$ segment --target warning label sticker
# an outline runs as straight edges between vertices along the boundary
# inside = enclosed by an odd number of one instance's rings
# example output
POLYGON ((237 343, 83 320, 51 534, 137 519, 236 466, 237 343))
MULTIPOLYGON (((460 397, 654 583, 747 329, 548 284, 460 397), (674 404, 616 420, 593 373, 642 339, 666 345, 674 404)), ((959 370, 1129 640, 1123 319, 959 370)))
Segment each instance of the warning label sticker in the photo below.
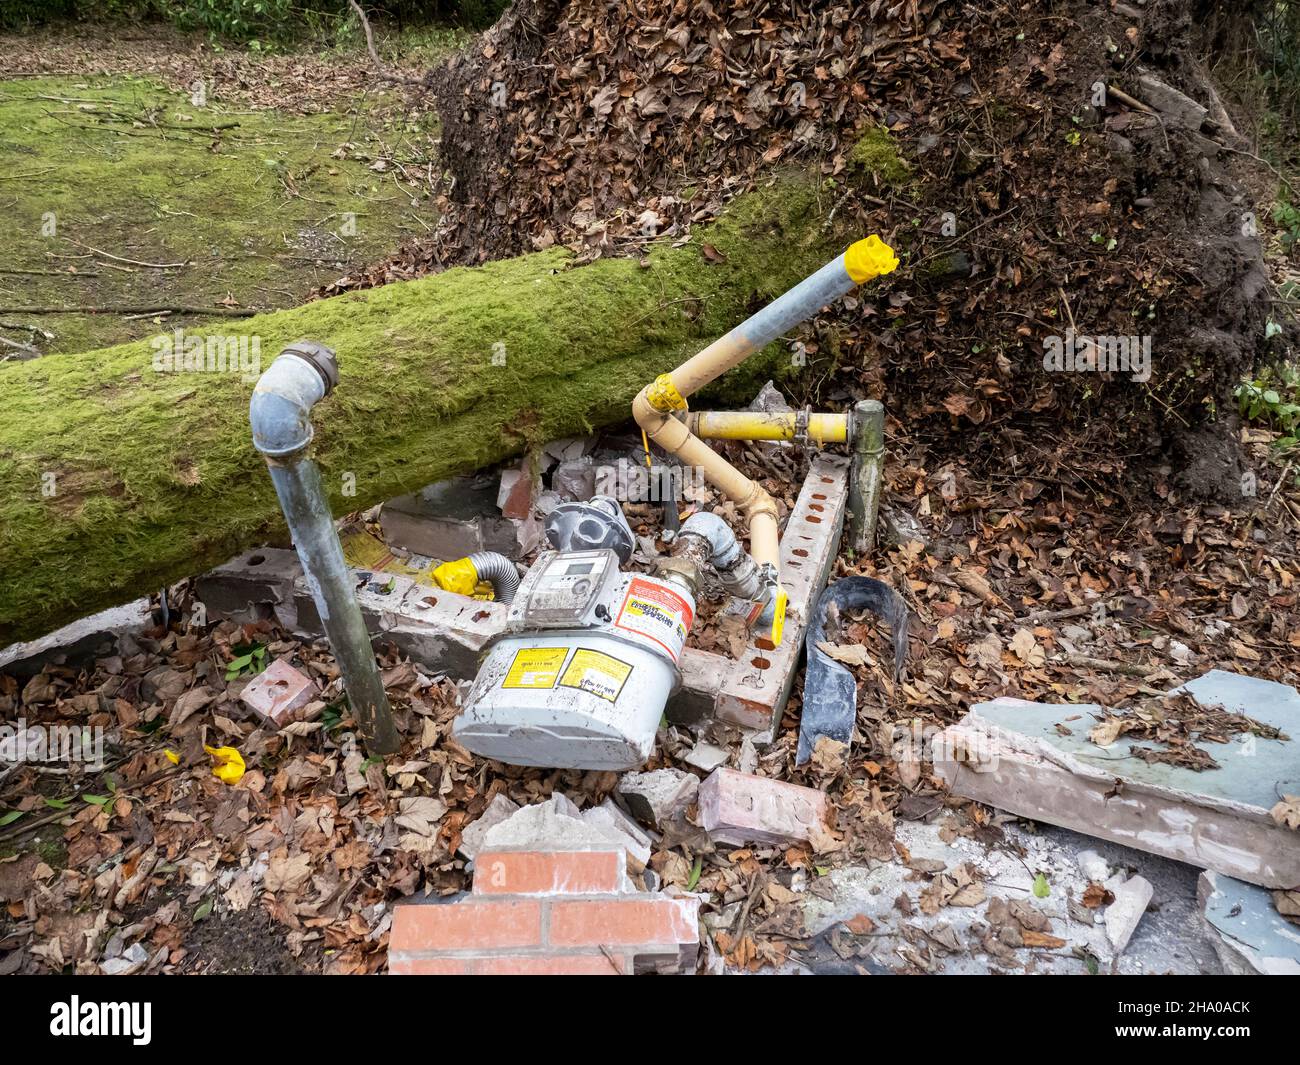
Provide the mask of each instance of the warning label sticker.
POLYGON ((672 590, 642 578, 634 578, 630 583, 614 625, 618 628, 638 634, 649 639, 667 651, 675 663, 679 659, 690 627, 693 621, 693 610, 687 599, 672 590))
POLYGON ((515 654, 501 688, 551 689, 555 686, 569 649, 564 647, 523 648, 515 654))
POLYGON ((611 702, 616 702, 633 669, 632 665, 604 653, 592 650, 578 648, 559 682, 560 686, 575 688, 592 694, 611 702))

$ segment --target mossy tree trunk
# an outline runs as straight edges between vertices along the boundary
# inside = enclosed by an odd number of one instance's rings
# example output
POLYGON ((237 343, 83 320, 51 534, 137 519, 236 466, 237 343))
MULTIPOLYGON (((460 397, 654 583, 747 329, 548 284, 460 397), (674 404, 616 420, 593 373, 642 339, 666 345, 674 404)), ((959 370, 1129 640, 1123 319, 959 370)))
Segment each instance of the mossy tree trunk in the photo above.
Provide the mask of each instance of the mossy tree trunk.
MULTIPOLYGON (((678 249, 663 243, 644 259, 608 259, 572 269, 567 252, 555 250, 343 296, 230 324, 232 338, 247 336, 265 368, 283 345, 305 336, 338 351, 342 384, 315 412, 315 452, 339 515, 522 452, 529 444, 622 420, 641 385, 744 317, 750 309, 788 287, 840 249, 844 234, 828 233, 814 180, 796 175, 734 201, 721 220, 678 249), (721 254, 701 254, 706 241, 721 254)), ((251 546, 284 536, 278 505, 262 460, 251 444, 246 410, 256 374, 217 370, 166 372, 154 341, 142 341, 88 353, 61 355, 0 367, 0 645, 41 634, 69 621, 204 570, 251 546)), ((746 384, 773 368, 772 355, 750 369, 746 384)))

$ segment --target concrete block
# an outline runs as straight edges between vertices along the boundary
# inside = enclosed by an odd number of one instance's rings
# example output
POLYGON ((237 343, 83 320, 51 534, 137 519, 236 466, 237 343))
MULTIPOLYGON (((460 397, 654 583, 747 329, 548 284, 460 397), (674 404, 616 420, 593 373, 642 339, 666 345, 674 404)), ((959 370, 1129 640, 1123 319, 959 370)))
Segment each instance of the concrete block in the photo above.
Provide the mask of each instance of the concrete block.
POLYGON ((725 768, 719 768, 704 781, 699 790, 699 819, 701 825, 715 841, 728 844, 763 843, 780 844, 809 840, 816 825, 824 824, 827 813, 826 795, 820 791, 781 781, 744 774, 725 768))
POLYGON ((700 781, 692 774, 671 768, 647 772, 625 773, 616 787, 616 793, 623 801, 631 815, 646 824, 660 827, 696 801, 700 781))
POLYGON ((241 555, 199 577, 195 593, 213 620, 227 619, 243 622, 250 622, 269 615, 269 610, 292 601, 295 582, 302 577, 302 569, 297 554, 291 549, 260 548, 241 555))
POLYGON ((1279 914, 1269 891, 1233 878, 1207 871, 1199 874, 1197 894, 1203 922, 1209 931, 1216 951, 1227 972, 1238 975, 1300 975, 1300 928, 1290 923, 1279 914))
POLYGON ((392 500, 385 504, 381 513, 381 525, 386 543, 410 552, 442 560, 458 559, 477 551, 497 551, 513 559, 521 558, 540 543, 541 525, 530 512, 520 518, 506 517, 498 512, 497 502, 498 480, 492 477, 477 476, 457 478, 427 486, 419 492, 392 500))
POLYGON ((1123 952, 1146 911, 1152 897, 1153 889, 1149 881, 1138 875, 1122 883, 1114 892, 1115 898, 1104 913, 1104 924, 1107 936, 1116 956, 1123 952))
POLYGON ((715 715, 717 719, 759 732, 767 743, 778 729, 800 659, 810 612, 825 587, 838 549, 847 505, 849 460, 840 456, 820 455, 814 458, 781 537, 781 578, 789 597, 782 644, 774 648, 751 641, 728 672, 716 699, 715 715))
POLYGON ((317 687, 311 679, 281 659, 276 659, 263 672, 252 679, 242 690, 239 697, 244 704, 280 729, 295 720, 295 715, 317 695, 317 687))
POLYGON ((1005 698, 978 705, 935 740, 935 768, 955 794, 1006 810, 1265 886, 1288 888, 1300 883, 1300 852, 1295 832, 1275 823, 1268 813, 1280 794, 1300 794, 1300 694, 1288 686, 1214 669, 1184 686, 1204 706, 1218 705, 1280 729, 1291 741, 1249 737, 1247 741, 1210 747, 1221 768, 1200 772, 1164 763, 1148 763, 1129 754, 1134 741, 1124 736, 1105 749, 1088 741, 1086 724, 1104 708, 1086 704, 1043 704, 1005 698), (1068 735, 1056 730, 1069 717, 1068 735))
POLYGON ((482 847, 484 839, 489 830, 507 819, 520 809, 519 805, 503 794, 497 794, 488 805, 481 816, 463 829, 458 853, 470 861, 474 860, 482 847))

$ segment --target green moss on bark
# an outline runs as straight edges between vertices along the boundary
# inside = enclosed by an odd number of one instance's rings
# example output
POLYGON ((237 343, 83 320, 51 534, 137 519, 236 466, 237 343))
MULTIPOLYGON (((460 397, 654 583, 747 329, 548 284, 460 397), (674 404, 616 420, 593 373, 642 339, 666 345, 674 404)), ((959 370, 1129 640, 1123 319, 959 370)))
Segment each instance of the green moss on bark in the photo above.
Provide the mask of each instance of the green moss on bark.
MULTIPOLYGON (((844 234, 825 232, 815 183, 795 175, 735 201, 722 218, 685 247, 656 247, 644 267, 634 260, 611 259, 572 269, 566 252, 554 250, 218 325, 224 334, 256 341, 263 369, 286 343, 309 336, 338 350, 342 384, 315 412, 316 452, 336 513, 358 509, 520 452, 529 444, 622 420, 637 389, 809 273, 842 247, 844 234), (704 240, 726 256, 721 264, 702 256, 704 240), (347 474, 357 494, 341 495, 347 474)), ((158 372, 154 343, 141 341, 78 355, 58 355, 0 368, 0 647, 216 565, 249 546, 283 535, 279 510, 262 460, 251 445, 247 414, 253 376, 234 371, 158 372)), ((750 390, 780 362, 775 348, 723 378, 722 391, 750 390)))

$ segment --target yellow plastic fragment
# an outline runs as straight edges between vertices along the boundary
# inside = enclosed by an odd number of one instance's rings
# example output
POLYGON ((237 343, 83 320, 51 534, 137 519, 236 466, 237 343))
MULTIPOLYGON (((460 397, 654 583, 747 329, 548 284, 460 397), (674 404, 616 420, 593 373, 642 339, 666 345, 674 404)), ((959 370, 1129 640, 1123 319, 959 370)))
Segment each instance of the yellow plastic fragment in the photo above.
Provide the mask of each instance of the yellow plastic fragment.
POLYGON ((857 241, 847 249, 844 255, 844 263, 847 274, 856 284, 861 284, 874 278, 890 273, 898 267, 899 261, 890 247, 882 241, 878 235, 874 234, 864 239, 857 241))
POLYGON ((647 391, 647 400, 655 410, 662 412, 687 410, 687 403, 674 383, 671 374, 660 374, 647 391))
POLYGON ((774 647, 779 647, 782 640, 788 597, 783 587, 778 587, 770 639, 774 647))
POLYGON ((233 785, 239 782, 245 772, 245 763, 241 755, 234 747, 222 747, 216 748, 205 745, 204 750, 213 757, 216 763, 213 769, 213 775, 227 784, 233 785))
POLYGON ((443 563, 432 571, 432 578, 439 587, 446 591, 473 597, 479 581, 477 569, 468 557, 457 560, 443 563))

